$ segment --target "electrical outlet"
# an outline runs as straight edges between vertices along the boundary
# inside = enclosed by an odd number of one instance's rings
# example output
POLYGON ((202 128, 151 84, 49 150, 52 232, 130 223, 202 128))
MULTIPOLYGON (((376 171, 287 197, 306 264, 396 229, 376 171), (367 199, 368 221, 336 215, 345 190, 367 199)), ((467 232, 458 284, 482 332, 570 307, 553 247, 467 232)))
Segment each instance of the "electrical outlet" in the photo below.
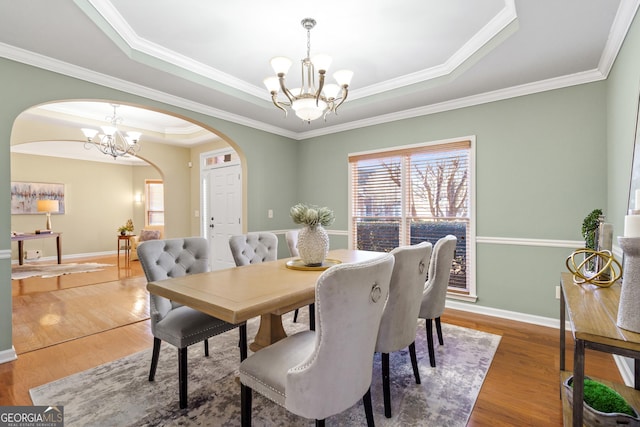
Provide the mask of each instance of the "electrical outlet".
POLYGON ((561 290, 560 286, 556 286, 555 289, 555 295, 556 299, 560 299, 561 295, 560 294, 561 290))
POLYGON ((270 209, 268 211, 268 218, 271 219, 273 218, 273 211, 274 210, 270 209))
POLYGON ((24 255, 25 259, 31 260, 40 258, 42 254, 41 250, 26 250, 25 252, 24 250, 24 255))

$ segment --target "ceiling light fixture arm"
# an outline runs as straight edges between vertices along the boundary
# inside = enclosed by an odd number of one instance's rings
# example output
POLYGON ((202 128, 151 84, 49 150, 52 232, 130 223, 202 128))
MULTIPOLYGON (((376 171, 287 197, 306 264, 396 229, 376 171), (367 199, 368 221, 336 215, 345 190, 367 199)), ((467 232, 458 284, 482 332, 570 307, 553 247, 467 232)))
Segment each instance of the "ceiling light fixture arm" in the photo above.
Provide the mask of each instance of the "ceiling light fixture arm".
POLYGON ((286 88, 285 81, 285 74, 283 73, 279 73, 278 76, 280 87, 286 97, 288 98, 289 102, 288 106, 292 105, 295 97, 289 90, 290 89, 286 88))
POLYGON ((285 119, 288 115, 288 110, 279 102, 277 98, 278 92, 276 91, 271 91, 271 95, 273 104, 278 108, 282 110, 285 114, 285 119))
POLYGON ((341 101, 333 107, 333 110, 336 115, 337 113, 337 109, 344 103, 347 98, 348 94, 348 85, 344 84, 342 87, 341 97, 337 98, 337 99, 341 101))

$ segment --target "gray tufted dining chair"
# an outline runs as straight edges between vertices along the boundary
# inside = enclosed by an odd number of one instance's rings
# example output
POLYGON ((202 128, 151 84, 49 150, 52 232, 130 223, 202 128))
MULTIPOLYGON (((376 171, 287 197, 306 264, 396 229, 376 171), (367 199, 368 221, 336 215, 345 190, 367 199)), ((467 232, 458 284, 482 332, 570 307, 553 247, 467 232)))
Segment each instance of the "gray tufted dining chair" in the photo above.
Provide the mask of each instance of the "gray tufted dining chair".
POLYGON ((269 261, 275 261, 277 257, 278 238, 275 234, 268 232, 253 232, 242 235, 232 235, 229 240, 230 249, 234 259, 236 266, 241 266, 269 261))
POLYGON ((317 280, 315 293, 317 329, 297 333, 286 338, 249 356, 240 366, 241 396, 241 417, 243 426, 251 426, 252 389, 256 391, 300 417, 316 420, 316 425, 324 426, 324 419, 344 411, 363 398, 368 426, 374 425, 370 390, 372 375, 374 349, 379 325, 388 291, 394 260, 393 255, 385 254, 372 260, 336 265, 323 272, 317 280))
MULTIPOLYGON (((295 229, 293 230, 289 230, 285 233, 285 237, 291 257, 299 257, 299 253, 297 248, 299 229, 295 229)), ((299 313, 299 309, 295 309, 293 319, 293 323, 297 322, 298 315, 299 313)), ((313 306, 311 304, 309 307, 310 313, 313 309, 313 306)))
POLYGON ((299 253, 297 247, 298 240, 299 230, 295 229, 293 230, 288 230, 285 235, 288 247, 291 257, 299 257, 299 253))
POLYGON ((399 351, 408 346, 416 384, 421 384, 415 348, 415 341, 419 311, 433 245, 427 241, 416 245, 395 248, 390 253, 394 256, 395 260, 392 277, 390 282, 389 295, 381 320, 376 343, 375 352, 381 353, 384 407, 386 418, 391 418, 391 407, 389 365, 389 353, 399 351))
MULTIPOLYGON (((150 313, 151 327, 154 338, 152 358, 149 376, 149 382, 154 380, 162 340, 178 348, 179 364, 179 396, 180 408, 187 407, 187 347, 204 340, 205 356, 209 356, 208 338, 230 330, 238 326, 224 321, 157 295, 150 294, 150 313)), ((148 282, 159 281, 173 277, 177 277, 209 271, 208 241, 204 238, 196 237, 161 240, 151 240, 140 243, 138 247, 138 256, 148 282)), ((241 324, 240 332, 241 360, 246 356, 246 324, 241 324)))
POLYGON ((457 241, 456 237, 452 235, 447 235, 437 241, 433 249, 431 260, 429 265, 428 278, 425 284, 420 309, 419 318, 426 319, 426 330, 430 363, 432 367, 436 367, 433 337, 433 320, 435 320, 439 344, 443 346, 443 341, 440 317, 444 311, 446 299, 446 295, 457 241))

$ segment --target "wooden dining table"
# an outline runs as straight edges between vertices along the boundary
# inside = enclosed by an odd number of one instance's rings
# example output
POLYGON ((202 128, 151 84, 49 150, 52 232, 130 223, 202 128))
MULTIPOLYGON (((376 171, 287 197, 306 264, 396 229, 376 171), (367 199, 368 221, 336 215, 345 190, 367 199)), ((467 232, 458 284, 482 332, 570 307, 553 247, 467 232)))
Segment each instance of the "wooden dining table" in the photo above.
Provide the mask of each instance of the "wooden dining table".
MULTIPOLYGON (((295 267, 300 263, 294 263, 293 268, 287 266, 288 261, 291 265, 295 258, 287 258, 273 261, 178 277, 148 283, 147 288, 149 292, 172 300, 233 324, 241 324, 252 318, 260 316, 260 327, 250 348, 254 352, 287 336, 282 323, 282 314, 315 302, 315 283, 324 270, 295 267)), ((374 259, 384 254, 378 252, 342 249, 329 251, 327 259, 331 264, 356 262, 374 259)))

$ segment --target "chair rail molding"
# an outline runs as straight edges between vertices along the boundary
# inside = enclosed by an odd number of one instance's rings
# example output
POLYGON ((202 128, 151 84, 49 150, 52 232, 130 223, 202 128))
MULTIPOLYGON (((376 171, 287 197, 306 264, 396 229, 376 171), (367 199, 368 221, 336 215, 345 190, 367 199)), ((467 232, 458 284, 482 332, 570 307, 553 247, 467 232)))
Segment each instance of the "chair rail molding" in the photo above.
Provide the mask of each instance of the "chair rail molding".
POLYGON ((476 243, 491 244, 516 245, 523 246, 536 246, 549 247, 576 248, 584 247, 585 243, 584 241, 563 240, 542 239, 520 238, 495 237, 476 236, 476 243))

